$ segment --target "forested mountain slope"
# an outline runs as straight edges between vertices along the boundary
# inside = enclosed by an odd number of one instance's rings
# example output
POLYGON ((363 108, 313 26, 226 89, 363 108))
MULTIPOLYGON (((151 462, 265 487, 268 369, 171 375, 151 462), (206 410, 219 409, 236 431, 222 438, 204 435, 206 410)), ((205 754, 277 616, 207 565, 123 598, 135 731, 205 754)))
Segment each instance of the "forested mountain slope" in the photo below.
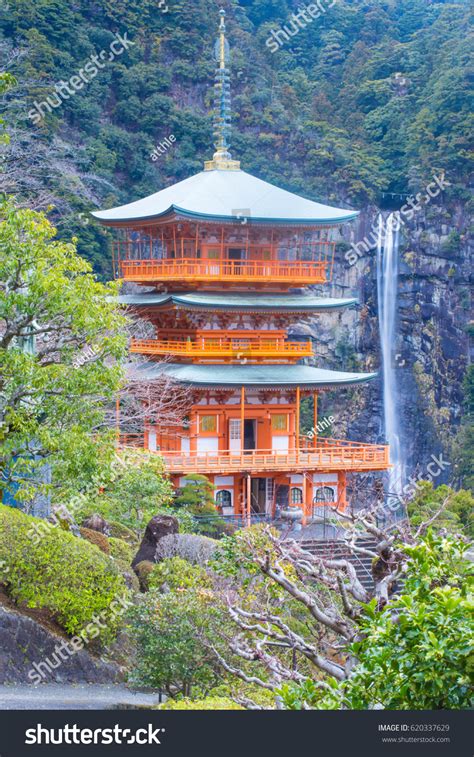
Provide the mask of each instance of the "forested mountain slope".
MULTIPOLYGON (((423 190, 434 175, 445 176, 449 184, 438 199, 421 211, 405 231, 403 252, 401 340, 407 397, 411 397, 409 423, 413 457, 425 461, 434 449, 449 447, 461 417, 464 399, 461 384, 466 369, 469 304, 467 247, 470 93, 468 75, 470 49, 468 3, 409 0, 320 2, 324 12, 273 52, 270 42, 302 4, 287 0, 94 0, 5 0, 0 3, 0 50, 3 64, 19 81, 2 103, 11 133, 11 145, 5 149, 0 187, 36 207, 56 206, 50 212, 63 236, 78 234, 80 253, 92 260, 99 275, 110 275, 108 233, 89 221, 89 209, 130 201, 197 172, 212 154, 213 50, 220 4, 227 10, 227 31, 232 50, 233 157, 242 161, 243 168, 267 180, 320 201, 362 209, 362 223, 352 239, 361 239, 372 223, 376 207, 400 208, 406 196, 423 190), (96 55, 101 64, 81 88, 52 107, 42 106, 59 82, 69 82, 96 55), (177 139, 156 161, 151 158, 155 146, 171 133, 177 139), (110 47, 119 33, 127 49, 109 61, 110 47), (33 117, 37 103, 45 115, 41 120, 33 117)), ((328 329, 326 359, 340 365, 340 358, 359 365, 365 360, 378 364, 373 257, 347 267, 342 246, 335 278, 337 286, 358 291, 362 306, 342 335, 328 329), (355 354, 347 356, 346 343, 356 344, 355 354)), ((380 416, 379 396, 375 388, 368 395, 374 420, 380 416)))

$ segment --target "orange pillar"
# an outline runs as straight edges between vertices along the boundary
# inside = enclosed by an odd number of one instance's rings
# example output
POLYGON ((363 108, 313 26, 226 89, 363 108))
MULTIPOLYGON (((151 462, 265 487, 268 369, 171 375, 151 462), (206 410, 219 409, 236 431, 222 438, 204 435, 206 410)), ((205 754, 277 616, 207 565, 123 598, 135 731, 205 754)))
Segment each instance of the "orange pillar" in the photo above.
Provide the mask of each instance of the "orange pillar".
POLYGON ((318 413, 318 394, 316 391, 313 396, 314 407, 313 412, 313 426, 314 434, 313 438, 314 446, 317 447, 317 435, 318 413))
POLYGON ((300 388, 299 385, 296 389, 296 414, 295 418, 296 424, 295 432, 296 442, 296 459, 299 460, 300 436, 300 388))
POLYGON ((243 385, 241 388, 241 401, 240 414, 241 412, 240 421, 241 419, 240 428, 240 435, 241 437, 240 442, 241 450, 241 454, 243 454, 244 448, 244 425, 245 395, 245 389, 243 385))
POLYGON ((338 504, 337 506, 339 510, 345 510, 347 506, 347 480, 345 471, 338 471, 338 504))
POLYGON ((246 500, 247 518, 247 527, 251 527, 251 477, 249 473, 247 476, 247 496, 246 500))
POLYGON ((303 509, 302 525, 305 526, 307 525, 307 515, 308 511, 307 498, 307 476, 305 472, 303 474, 303 498, 302 496, 303 501, 302 505, 303 509))

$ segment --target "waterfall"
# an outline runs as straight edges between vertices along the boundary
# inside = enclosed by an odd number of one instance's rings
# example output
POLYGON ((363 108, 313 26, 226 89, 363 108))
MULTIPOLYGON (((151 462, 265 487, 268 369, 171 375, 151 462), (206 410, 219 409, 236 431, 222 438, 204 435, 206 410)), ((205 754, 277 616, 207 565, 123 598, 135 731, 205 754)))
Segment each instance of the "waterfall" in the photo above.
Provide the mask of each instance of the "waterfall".
POLYGON ((393 466, 389 472, 389 500, 399 497, 402 493, 405 476, 403 455, 401 448, 397 391, 397 381, 395 364, 398 275, 399 221, 396 214, 391 213, 385 221, 381 213, 378 218, 377 253, 377 282, 379 327, 382 359, 384 426, 386 440, 390 447, 390 458, 393 466))

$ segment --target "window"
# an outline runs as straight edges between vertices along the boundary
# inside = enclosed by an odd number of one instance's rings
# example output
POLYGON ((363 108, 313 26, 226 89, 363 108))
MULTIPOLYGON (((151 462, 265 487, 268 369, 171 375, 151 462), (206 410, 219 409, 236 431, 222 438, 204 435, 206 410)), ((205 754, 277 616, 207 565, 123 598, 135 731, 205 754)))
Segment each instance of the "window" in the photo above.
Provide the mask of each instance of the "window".
POLYGON ((302 491, 301 489, 297 487, 293 487, 291 490, 291 503, 294 505, 303 503, 303 496, 302 491))
POLYGON ((316 488, 315 495, 313 501, 314 504, 321 504, 333 502, 335 501, 335 491, 332 487, 326 486, 316 488))
POLYGON ((219 490, 216 494, 216 505, 221 508, 226 507, 232 507, 232 496, 230 490, 219 490))
POLYGON ((241 440, 241 419, 229 419, 229 434, 230 440, 241 440))
POLYGON ((204 415, 200 417, 200 430, 203 432, 209 432, 209 433, 217 431, 217 415, 204 415))
POLYGON ((287 431, 288 427, 288 414, 273 414, 271 418, 271 427, 273 431, 287 431))

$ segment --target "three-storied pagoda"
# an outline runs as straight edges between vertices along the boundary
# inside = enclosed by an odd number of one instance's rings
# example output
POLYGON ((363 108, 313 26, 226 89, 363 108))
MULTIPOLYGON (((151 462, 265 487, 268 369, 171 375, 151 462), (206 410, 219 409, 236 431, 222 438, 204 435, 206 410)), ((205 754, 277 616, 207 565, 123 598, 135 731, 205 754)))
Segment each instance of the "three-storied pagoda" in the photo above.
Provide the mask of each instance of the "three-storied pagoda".
POLYGON ((159 419, 149 419, 143 433, 143 446, 161 454, 176 485, 181 485, 192 472, 207 475, 214 484, 217 507, 225 514, 243 514, 249 521, 253 513, 273 516, 292 507, 300 508, 304 523, 317 506, 333 503, 346 507, 346 472, 385 470, 389 467, 388 446, 300 436, 300 403, 303 395, 314 394, 314 430, 317 426, 318 392, 368 381, 377 374, 337 372, 300 363, 313 355, 312 342, 287 339, 289 325, 319 312, 349 307, 355 300, 316 297, 310 290, 300 293, 302 288, 331 281, 337 226, 356 217, 356 212, 325 206, 283 190, 242 171, 229 152, 230 109, 228 47, 225 35, 224 14, 222 10, 217 52, 219 64, 216 76, 217 110, 215 123, 216 153, 200 173, 139 201, 93 214, 103 223, 118 230, 113 261, 125 281, 146 285, 149 291, 120 298, 154 325, 157 338, 133 341, 131 350, 146 357, 137 372, 140 378, 152 380, 165 372, 192 390, 192 406, 180 431, 160 426, 159 419))

